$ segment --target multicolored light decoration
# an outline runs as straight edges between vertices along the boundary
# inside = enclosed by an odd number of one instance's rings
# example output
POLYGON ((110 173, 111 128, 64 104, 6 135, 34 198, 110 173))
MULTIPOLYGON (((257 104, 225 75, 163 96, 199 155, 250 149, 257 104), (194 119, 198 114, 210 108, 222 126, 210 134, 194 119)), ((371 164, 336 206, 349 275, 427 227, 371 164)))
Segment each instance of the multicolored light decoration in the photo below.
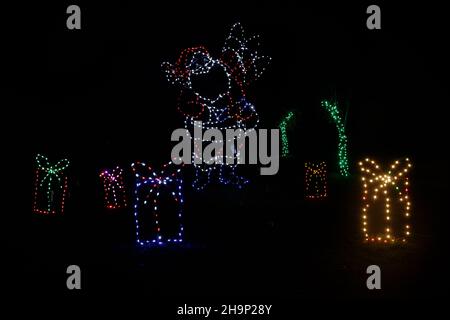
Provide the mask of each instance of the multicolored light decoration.
POLYGON ((347 141, 347 137, 345 131, 345 125, 343 120, 341 116, 336 103, 333 103, 327 100, 323 100, 321 103, 322 107, 324 107, 337 127, 338 135, 338 161, 340 174, 345 177, 349 177, 349 166, 348 162, 347 141))
MULTIPOLYGON (((162 67, 169 82, 179 87, 179 93, 177 101, 177 108, 185 118, 185 129, 193 130, 194 121, 202 121, 202 130, 213 129, 233 129, 254 130, 260 120, 253 104, 249 102, 246 96, 246 90, 249 84, 260 77, 265 70, 271 58, 259 54, 258 50, 260 45, 258 35, 247 38, 241 25, 237 22, 232 27, 223 47, 220 57, 214 58, 204 46, 193 47, 183 50, 175 63, 163 62, 162 67), (209 76, 213 72, 221 75, 226 79, 224 88, 218 88, 215 94, 207 94, 193 85, 193 80, 209 76)), ((249 181, 245 178, 236 176, 236 164, 195 164, 195 178, 192 186, 197 190, 203 190, 211 181, 211 177, 218 177, 218 182, 224 184, 232 184, 240 188, 249 181), (231 167, 231 170, 223 170, 223 166, 231 167)), ((201 146, 204 141, 194 141, 194 148, 201 146)), ((233 159, 237 158, 239 154, 236 149, 233 159)), ((193 163, 196 155, 193 151, 193 163)), ((216 141, 217 144, 223 141, 216 141)))
POLYGON ((100 173, 100 177, 102 180, 104 187, 104 196, 105 204, 106 208, 110 209, 114 209, 123 208, 127 207, 126 193, 125 188, 123 177, 123 170, 119 167, 112 169, 104 170, 100 173))
POLYGON ((69 167, 69 162, 67 159, 63 159, 52 165, 46 157, 40 154, 37 154, 36 159, 35 184, 33 206, 33 212, 40 214, 62 214, 64 211, 65 202, 67 194, 68 185, 67 180, 67 176, 65 170, 69 167))
POLYGON ((374 160, 367 158, 363 161, 359 162, 361 173, 361 178, 363 187, 362 204, 362 230, 366 241, 386 243, 402 242, 406 242, 410 236, 412 231, 409 223, 410 218, 411 200, 409 197, 409 189, 410 187, 408 175, 412 165, 408 158, 401 161, 395 161, 390 167, 390 171, 384 172, 374 160), (381 214, 381 210, 384 212, 383 225, 382 229, 377 231, 369 223, 370 220, 375 218, 374 215, 381 214))
POLYGON ((136 178, 136 184, 134 194, 135 199, 134 208, 134 212, 136 231, 136 241, 140 246, 151 245, 162 245, 168 243, 179 243, 183 242, 183 235, 184 229, 182 223, 182 216, 184 203, 182 186, 183 182, 180 176, 182 166, 175 166, 170 162, 163 166, 162 170, 158 173, 154 171, 144 163, 138 162, 131 165, 136 178), (162 201, 164 195, 166 200, 174 209, 174 211, 166 210, 161 210, 161 206, 167 204, 162 201))
POLYGON ((282 151, 281 155, 284 159, 285 158, 289 156, 289 146, 287 132, 287 126, 294 121, 294 113, 293 111, 289 111, 283 118, 280 123, 279 126, 281 133, 282 151))
POLYGON ((327 197, 327 173, 326 164, 323 160, 322 162, 305 162, 305 197, 309 199, 322 199, 327 197))

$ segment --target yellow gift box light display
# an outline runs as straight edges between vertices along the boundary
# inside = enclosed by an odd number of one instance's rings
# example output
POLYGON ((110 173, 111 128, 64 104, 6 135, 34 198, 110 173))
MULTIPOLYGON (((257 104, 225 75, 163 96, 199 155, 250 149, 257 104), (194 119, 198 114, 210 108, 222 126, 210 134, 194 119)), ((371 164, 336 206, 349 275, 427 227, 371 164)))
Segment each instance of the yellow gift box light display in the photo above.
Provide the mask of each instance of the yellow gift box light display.
POLYGON ((361 181, 363 186, 361 216, 362 228, 365 240, 369 242, 378 242, 385 243, 406 242, 411 235, 411 227, 409 223, 411 212, 411 200, 409 196, 410 185, 408 176, 412 166, 408 158, 396 161, 390 166, 388 171, 383 171, 377 163, 373 160, 367 158, 363 161, 359 162, 359 166, 361 171, 361 181))

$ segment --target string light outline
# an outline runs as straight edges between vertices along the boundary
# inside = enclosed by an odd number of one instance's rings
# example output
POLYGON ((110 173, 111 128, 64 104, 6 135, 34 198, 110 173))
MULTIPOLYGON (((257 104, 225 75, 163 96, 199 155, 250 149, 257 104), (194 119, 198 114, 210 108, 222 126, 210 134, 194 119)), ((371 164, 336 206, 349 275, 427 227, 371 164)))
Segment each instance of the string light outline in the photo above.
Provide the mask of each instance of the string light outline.
POLYGON ((289 156, 289 145, 287 133, 287 127, 294 119, 294 113, 293 111, 289 111, 282 119, 279 125, 280 131, 281 133, 282 151, 281 157, 285 158, 289 156))
POLYGON ((123 178, 123 169, 118 166, 115 168, 102 170, 99 175, 103 183, 104 189, 104 199, 106 208, 111 209, 116 209, 123 208, 127 207, 127 203, 125 186, 123 178))
POLYGON ((55 165, 51 165, 48 158, 40 154, 36 154, 36 160, 35 183, 33 206, 33 212, 46 215, 51 214, 55 214, 59 211, 62 215, 64 212, 65 200, 68 187, 67 179, 67 175, 63 174, 65 170, 69 167, 70 163, 67 159, 59 160, 55 165), (58 210, 55 208, 51 209, 54 205, 53 197, 54 191, 52 188, 52 182, 57 179, 58 185, 57 189, 61 189, 61 202, 58 210), (40 189, 44 187, 46 181, 46 185, 45 192, 47 200, 47 208, 45 209, 39 208, 38 204, 38 200, 40 189), (46 175, 40 180, 40 172, 42 172, 46 175))
MULTIPOLYGON (((411 214, 410 211, 412 204, 409 195, 409 190, 410 186, 408 173, 412 166, 408 157, 404 159, 404 167, 396 170, 396 168, 401 166, 401 161, 397 160, 391 164, 387 173, 382 171, 379 165, 373 160, 366 158, 365 160, 358 163, 360 167, 362 177, 361 178, 363 189, 362 200, 363 204, 362 209, 362 229, 366 243, 367 242, 394 243, 399 241, 404 243, 411 235, 411 227, 409 222, 411 214), (385 232, 377 235, 370 235, 368 221, 368 216, 371 200, 375 202, 380 196, 385 198, 385 218, 386 224, 385 232), (391 225, 392 221, 391 216, 396 213, 391 213, 392 203, 391 199, 392 195, 392 187, 398 193, 396 198, 403 208, 403 216, 406 221, 402 235, 395 236, 391 225), (368 186, 372 186, 372 189, 368 186)), ((401 215, 398 213, 395 219, 401 215)))
POLYGON ((327 197, 327 169, 326 162, 323 161, 319 162, 310 162, 305 162, 305 197, 309 199, 322 199, 327 197))
MULTIPOLYGON (((247 85, 261 76, 272 58, 258 54, 258 49, 260 45, 258 36, 246 37, 244 30, 240 23, 235 23, 231 28, 223 48, 221 57, 216 59, 211 56, 206 48, 202 46, 194 47, 183 50, 174 65, 167 62, 162 62, 162 67, 169 82, 174 85, 178 84, 180 88, 179 95, 177 99, 177 108, 185 118, 185 126, 187 130, 195 126, 195 121, 202 120, 202 130, 213 129, 243 129, 249 131, 256 129, 259 122, 259 117, 254 106, 247 100, 245 90, 247 85), (222 68, 227 78, 227 89, 214 98, 206 97, 195 91, 192 84, 192 75, 200 75, 209 73, 213 67, 222 68), (193 109, 191 112, 185 112, 182 107, 183 103, 193 109), (237 84, 238 98, 232 93, 234 84, 237 84), (254 47, 250 48, 253 41, 254 47)), ((229 171, 232 176, 236 174, 236 164, 206 165, 195 165, 195 176, 192 186, 198 191, 202 190, 210 183, 213 170, 219 173, 219 183, 226 184, 232 183, 239 188, 248 183, 247 179, 237 176, 228 178, 223 176, 224 171, 221 167, 225 165, 233 168, 229 171), (200 183, 201 179, 206 176, 206 183, 200 183)), ((194 149, 198 150, 202 146, 203 140, 194 138, 194 149)), ((236 160, 239 156, 239 147, 234 156, 224 156, 236 160)), ((196 154, 202 154, 197 152, 193 152, 192 160, 195 164, 196 154)), ((223 143, 223 141, 215 141, 211 143, 223 143)), ((219 154, 224 154, 222 150, 219 154)))
MULTIPOLYGON (((134 213, 136 241, 138 245, 142 246, 151 245, 163 245, 167 243, 183 243, 183 238, 184 228, 182 223, 183 207, 184 206, 183 191, 182 187, 183 181, 181 177, 180 178, 181 166, 171 173, 166 173, 167 168, 173 171, 174 165, 170 162, 164 165, 162 169, 159 173, 155 172, 151 167, 142 162, 131 163, 132 169, 135 175, 136 181, 134 193, 134 213), (159 222, 159 211, 158 206, 159 202, 160 188, 171 184, 175 185, 176 191, 172 191, 171 194, 175 202, 179 203, 177 215, 179 223, 177 237, 163 239, 162 231, 159 222), (139 192, 142 186, 149 186, 150 190, 148 195, 155 194, 152 205, 151 204, 154 218, 154 226, 156 230, 156 236, 152 239, 142 239, 140 232, 141 226, 139 218, 139 205, 140 201, 139 192), (140 171, 144 171, 148 174, 144 176, 140 171)), ((141 203, 146 206, 147 200, 145 200, 141 203)))
POLYGON ((342 177, 347 177, 351 174, 349 172, 348 147, 348 141, 347 136, 345 132, 345 127, 344 122, 338 108, 337 103, 333 103, 327 100, 321 100, 321 106, 324 107, 335 124, 338 132, 338 159, 339 171, 342 177))

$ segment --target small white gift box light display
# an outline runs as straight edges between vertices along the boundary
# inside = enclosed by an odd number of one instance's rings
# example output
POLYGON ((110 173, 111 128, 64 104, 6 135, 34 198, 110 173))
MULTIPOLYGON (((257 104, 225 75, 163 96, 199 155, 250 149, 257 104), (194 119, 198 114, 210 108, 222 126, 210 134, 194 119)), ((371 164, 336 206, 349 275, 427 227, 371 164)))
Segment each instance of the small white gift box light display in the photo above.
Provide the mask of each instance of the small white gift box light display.
POLYGON ((362 230, 366 241, 371 242, 389 243, 402 242, 406 242, 412 233, 410 223, 409 225, 412 204, 409 195, 410 185, 408 176, 412 166, 408 158, 402 160, 398 160, 391 164, 388 171, 383 171, 377 163, 373 160, 367 158, 363 161, 359 162, 361 173, 361 180, 363 188, 361 216, 362 224, 362 230))

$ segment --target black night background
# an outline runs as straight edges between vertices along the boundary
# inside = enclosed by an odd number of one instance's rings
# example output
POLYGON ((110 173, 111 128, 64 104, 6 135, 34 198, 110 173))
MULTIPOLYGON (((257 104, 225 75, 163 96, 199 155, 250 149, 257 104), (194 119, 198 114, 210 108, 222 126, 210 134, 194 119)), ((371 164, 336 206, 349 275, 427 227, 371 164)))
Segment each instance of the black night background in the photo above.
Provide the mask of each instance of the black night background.
POLYGON ((6 61, 11 70, 5 88, 10 99, 2 104, 3 175, 2 226, 6 256, 2 263, 8 272, 2 281, 12 296, 24 301, 40 296, 78 297, 137 296, 169 304, 146 308, 148 313, 159 311, 175 319, 174 307, 181 303, 274 303, 283 300, 287 305, 311 299, 322 301, 382 301, 419 299, 438 300, 445 298, 447 263, 448 189, 447 88, 442 81, 445 40, 443 8, 429 4, 418 6, 377 3, 382 11, 382 30, 366 29, 366 7, 372 3, 347 4, 318 2, 301 4, 263 1, 235 2, 134 3, 111 1, 97 4, 77 1, 82 11, 82 30, 66 29, 67 3, 15 5, 7 30, 12 56, 6 61), (184 48, 204 45, 214 57, 219 55, 230 27, 239 21, 249 35, 259 34, 262 52, 273 58, 265 73, 249 87, 247 95, 260 116, 260 128, 276 128, 287 111, 295 111, 295 123, 287 129, 291 156, 280 160, 279 174, 261 177, 258 166, 242 166, 250 182, 241 190, 214 183, 199 193, 191 187, 194 169, 187 165, 184 172, 184 244, 142 248, 136 246, 132 206, 115 210, 104 209, 103 188, 98 172, 118 165, 124 169, 128 201, 132 203, 134 180, 129 164, 141 160, 156 168, 170 160, 172 130, 183 127, 183 118, 175 109, 177 90, 168 83, 161 68, 162 61, 174 62, 184 48), (412 234, 407 244, 389 245, 365 243, 361 227, 361 181, 358 162, 370 156, 384 168, 397 159, 408 157, 413 164, 410 176, 411 220, 412 234), (45 154, 52 161, 67 158, 71 162, 68 171, 69 191, 63 216, 45 216, 32 213, 36 153, 45 154), (336 101, 345 118, 351 177, 342 178, 337 167, 337 129, 320 104, 323 99, 336 101), (327 161, 328 196, 322 200, 305 200, 305 161, 327 161), (71 291, 66 288, 66 268, 73 263, 82 269, 82 289, 71 291), (374 263, 382 269, 382 290, 368 290, 366 268, 374 263))

